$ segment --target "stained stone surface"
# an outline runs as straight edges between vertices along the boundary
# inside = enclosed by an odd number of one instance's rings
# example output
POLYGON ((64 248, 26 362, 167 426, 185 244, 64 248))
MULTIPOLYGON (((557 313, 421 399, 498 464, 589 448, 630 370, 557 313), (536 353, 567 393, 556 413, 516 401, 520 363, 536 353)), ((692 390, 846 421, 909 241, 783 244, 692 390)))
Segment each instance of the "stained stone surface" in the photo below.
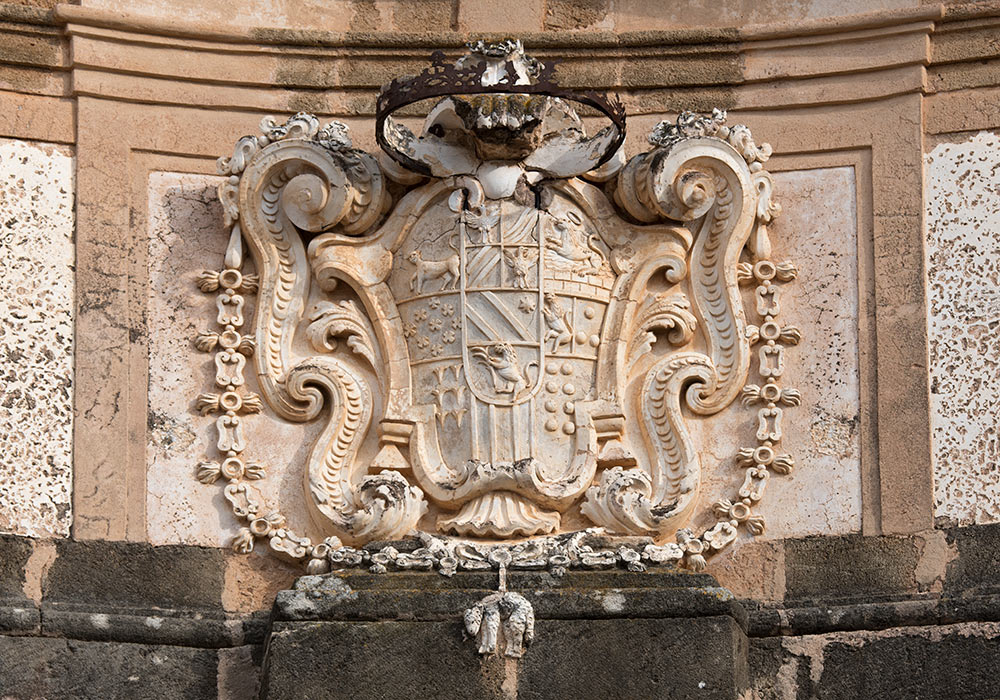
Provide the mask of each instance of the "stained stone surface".
MULTIPOLYGON (((195 284, 197 273, 203 269, 220 269, 228 240, 216 191, 217 177, 163 172, 150 175, 149 194, 149 276, 148 309, 149 346, 149 407, 147 457, 147 537, 152 544, 228 545, 239 526, 225 501, 220 484, 204 485, 194 479, 198 462, 218 457, 214 416, 199 416, 194 406, 198 393, 214 391, 213 355, 196 350, 192 341, 198 332, 215 329, 215 295, 202 293, 195 284)), ((267 466, 268 476, 257 484, 268 503, 279 503, 295 529, 308 532, 308 517, 298 505, 302 503, 302 473, 288 465, 303 465, 318 425, 306 427, 278 422, 266 413, 247 417, 251 441, 246 456, 267 466), (299 450, 288 449, 292 445, 301 445, 299 450)), ((253 371, 246 371, 248 391, 256 391, 253 371)), ((253 318, 253 295, 249 295, 246 318, 253 318)))
POLYGON ((1000 443, 997 438, 996 416, 1000 406, 1000 387, 994 379, 1000 362, 1000 345, 997 340, 1000 323, 1000 258, 997 254, 997 231, 1000 227, 1000 136, 982 131, 961 143, 941 143, 925 156, 926 247, 928 264, 929 366, 931 385, 931 422, 935 459, 935 515, 956 524, 1000 522, 1000 481, 997 477, 1000 443))
POLYGON ((0 358, 4 359, 0 387, 0 475, 0 531, 39 537, 68 535, 71 523, 73 385, 74 229, 74 155, 70 148, 48 144, 0 139, 0 319, 0 358))
MULTIPOLYGON (((784 210, 771 229, 775 261, 792 260, 801 270, 796 280, 782 287, 780 322, 800 328, 802 343, 786 349, 782 384, 801 391, 802 406, 784 408, 783 437, 779 452, 791 453, 797 465, 791 475, 772 475, 758 510, 766 518, 765 538, 781 538, 815 534, 841 534, 861 531, 860 415, 858 336, 858 258, 855 174, 851 166, 775 173, 776 197, 784 210)), ((720 498, 735 498, 744 476, 734 463, 738 448, 754 446, 757 426, 756 407, 744 408, 737 400, 719 415, 700 423, 703 472, 706 481, 695 522, 706 526, 714 522, 710 505, 720 498)), ((748 383, 764 384, 755 371, 759 361, 755 350, 748 383)), ((748 304, 750 323, 760 323, 753 306, 748 304)))

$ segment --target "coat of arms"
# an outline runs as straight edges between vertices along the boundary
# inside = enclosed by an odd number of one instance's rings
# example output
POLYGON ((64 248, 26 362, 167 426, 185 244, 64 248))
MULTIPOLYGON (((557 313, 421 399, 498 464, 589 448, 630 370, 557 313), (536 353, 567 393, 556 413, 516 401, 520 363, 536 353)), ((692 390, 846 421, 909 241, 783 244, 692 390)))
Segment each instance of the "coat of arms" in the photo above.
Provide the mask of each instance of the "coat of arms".
POLYGON ((762 166, 771 148, 755 144, 746 126, 726 126, 724 113, 682 114, 676 123, 661 123, 649 137, 650 150, 625 160, 625 112, 619 100, 591 92, 575 93, 554 83, 552 68, 525 55, 519 41, 474 45, 454 64, 438 53, 425 73, 383 87, 376 116, 377 157, 353 148, 345 126, 300 113, 282 125, 265 119, 262 135, 244 137, 219 167, 227 179, 219 190, 233 234, 223 272, 203 274, 202 288, 219 294, 219 332, 198 337, 201 348, 217 353, 219 394, 205 395, 203 406, 219 412, 220 459, 200 466, 203 482, 222 477, 235 512, 249 524, 238 545, 247 550, 256 538, 320 571, 333 565, 428 566, 449 570, 506 565, 565 567, 675 562, 698 568, 705 554, 734 540, 741 525, 759 533, 764 523, 753 511, 771 472, 788 472, 792 458, 780 453, 782 407, 798 403, 797 392, 779 387, 783 348, 798 341, 798 331, 778 324, 780 285, 795 276, 794 266, 770 260, 771 178, 762 166), (305 497, 325 541, 301 537, 281 515, 262 506, 251 485, 263 470, 243 460, 253 430, 241 415, 263 409, 290 421, 322 421, 324 427, 303 468, 305 497), (735 457, 745 476, 733 499, 712 504, 718 524, 698 535, 683 529, 697 503, 703 469, 686 422, 715 414, 741 395, 744 402, 761 404, 755 442, 735 457), (399 108, 433 101, 419 134, 392 118, 399 108), (424 541, 417 551, 363 546, 413 535, 424 541), (632 536, 622 549, 594 548, 588 535, 632 536), (740 286, 752 285, 756 317, 749 323, 740 286), (244 368, 256 374, 261 397, 242 391, 244 368), (608 123, 589 137, 579 108, 608 123), (257 292, 254 319, 243 319, 243 294, 257 292), (746 384, 753 354, 759 356, 760 384, 746 384), (242 273, 245 244, 257 274, 242 273))

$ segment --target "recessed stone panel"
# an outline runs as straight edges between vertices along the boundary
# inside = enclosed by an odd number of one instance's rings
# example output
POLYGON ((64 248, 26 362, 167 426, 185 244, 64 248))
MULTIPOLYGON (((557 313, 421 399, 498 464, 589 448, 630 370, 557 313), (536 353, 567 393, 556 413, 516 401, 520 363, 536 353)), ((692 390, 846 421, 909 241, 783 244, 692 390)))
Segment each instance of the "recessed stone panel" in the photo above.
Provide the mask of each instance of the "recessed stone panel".
MULTIPOLYGON (((859 532, 861 525, 860 404, 858 336, 858 251, 855 172, 851 166, 775 173, 775 195, 784 210, 770 228, 775 261, 791 260, 800 268, 797 279, 782 288, 780 321, 798 328, 803 336, 799 345, 785 349, 782 384, 800 390, 803 404, 783 409, 783 438, 776 452, 792 454, 796 465, 790 475, 772 475, 758 511, 767 519, 764 539, 859 532)), ((739 448, 755 446, 757 407, 744 407, 735 401, 717 420, 701 422, 703 471, 708 481, 696 522, 712 523, 711 504, 720 498, 734 499, 743 479, 743 471, 734 464, 739 448)), ((748 382, 762 385, 755 351, 748 382)), ((749 323, 759 324, 751 298, 745 298, 749 323)))
POLYGON ((997 233, 1000 227, 1000 136, 983 131, 960 143, 941 143, 925 156, 926 248, 928 267, 928 322, 932 436, 935 456, 935 515, 957 525, 1000 522, 1000 479, 997 474, 1000 455, 996 417, 1000 408, 1000 387, 995 380, 1000 361, 1000 345, 997 341, 1000 324, 1000 258, 997 254, 997 233))
MULTIPOLYGON (((195 404, 198 394, 214 391, 214 355, 198 351, 192 343, 198 332, 215 329, 215 295, 202 293, 195 284, 199 270, 220 270, 229 235, 225 230, 216 190, 219 177, 162 172, 149 176, 149 287, 148 291, 149 381, 147 448, 147 537, 152 544, 227 545, 239 528, 218 485, 201 485, 195 478, 198 463, 207 459, 217 460, 215 417, 198 415, 195 404)), ((319 427, 281 424, 266 414, 249 416, 253 440, 246 453, 248 460, 265 464, 268 476, 259 483, 261 493, 270 503, 279 502, 295 530, 308 531, 308 518, 294 505, 301 502, 302 474, 288 465, 302 465, 306 452, 288 447, 312 443, 306 432, 319 427)), ((249 391, 256 390, 252 371, 246 371, 249 391)), ((253 317, 253 295, 248 295, 247 319, 253 317)))
POLYGON ((0 139, 0 319, 0 358, 4 358, 0 382, 0 492, 0 531, 37 537, 68 536, 71 523, 73 389, 74 227, 74 155, 70 148, 48 144, 0 139))

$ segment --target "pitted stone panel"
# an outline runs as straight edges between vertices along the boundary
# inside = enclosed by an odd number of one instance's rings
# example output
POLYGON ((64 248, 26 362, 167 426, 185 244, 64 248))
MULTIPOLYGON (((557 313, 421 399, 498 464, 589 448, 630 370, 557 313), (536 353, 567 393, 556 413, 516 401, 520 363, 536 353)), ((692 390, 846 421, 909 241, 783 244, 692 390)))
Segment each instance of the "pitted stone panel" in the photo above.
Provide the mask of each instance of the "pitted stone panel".
MULTIPOLYGON (((858 252, 855 171, 850 166, 774 173, 775 186, 783 211, 771 227, 775 261, 792 260, 800 269, 797 279, 782 289, 780 324, 798 327, 803 337, 799 345, 787 348, 784 354, 786 384, 802 392, 802 406, 785 408, 783 422, 784 436, 776 451, 793 455, 796 466, 790 475, 770 479, 759 508, 767 523, 763 538, 772 539, 818 534, 847 534, 861 531, 860 398, 858 319, 858 252)), ((735 456, 740 447, 754 446, 757 408, 733 403, 716 422, 704 422, 701 447, 708 480, 699 511, 703 518, 718 498, 733 498, 742 481, 742 471, 735 466, 735 456)), ((747 304, 749 324, 760 324, 751 302, 747 304)), ((762 384, 761 378, 752 370, 748 382, 762 384)))
POLYGON ((1000 136, 983 131, 960 143, 941 143, 925 156, 926 170, 925 190, 928 269, 929 367, 931 382, 931 420, 935 459, 935 516, 957 524, 1000 522, 1000 481, 997 477, 1000 449, 995 418, 1000 407, 1000 388, 994 379, 1000 366, 1000 345, 997 341, 1000 324, 1000 259, 997 255, 997 232, 1000 228, 1000 136))
POLYGON ((40 537, 68 536, 71 523, 73 385, 74 227, 74 158, 72 150, 64 146, 0 139, 0 319, 0 444, 4 445, 0 460, 0 532, 40 537))
MULTIPOLYGON (((239 526, 231 516, 220 489, 202 485, 193 479, 199 461, 216 458, 214 416, 198 416, 194 399, 199 393, 213 391, 215 373, 211 355, 198 351, 192 342, 198 332, 212 329, 216 311, 214 298, 199 291, 195 283, 200 269, 219 270, 229 236, 222 224, 221 206, 215 190, 220 177, 157 171, 149 177, 149 287, 148 291, 149 375, 147 451, 147 538, 152 544, 228 545, 239 526)), ((307 529, 308 515, 293 508, 301 491, 301 475, 284 468, 288 459, 283 446, 308 443, 307 428, 297 425, 281 424, 266 414, 247 417, 259 437, 248 447, 247 458, 265 465, 269 478, 256 483, 268 502, 281 502, 296 528, 307 529)), ((253 296, 249 294, 245 317, 253 318, 253 296)), ((255 378, 247 371, 248 390, 256 391, 255 378)))

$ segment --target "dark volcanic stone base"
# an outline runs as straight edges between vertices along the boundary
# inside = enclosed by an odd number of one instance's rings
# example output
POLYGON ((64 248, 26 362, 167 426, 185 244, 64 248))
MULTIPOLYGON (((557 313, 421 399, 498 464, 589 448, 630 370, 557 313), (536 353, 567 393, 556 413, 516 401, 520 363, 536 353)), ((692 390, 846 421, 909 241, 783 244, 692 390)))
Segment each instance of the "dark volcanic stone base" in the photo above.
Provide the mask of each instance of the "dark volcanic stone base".
POLYGON ((351 622, 277 623, 270 639, 262 697, 268 700, 366 698, 385 700, 411 700, 415 698, 448 698, 452 700, 578 700, 586 698, 671 699, 693 697, 715 700, 734 700, 747 682, 746 637, 730 617, 691 619, 542 620, 537 624, 535 644, 520 662, 497 656, 479 657, 472 642, 464 639, 460 622, 351 622))
POLYGON ((88 699, 171 700, 197 700, 217 697, 218 650, 156 645, 80 641, 51 638, 0 637, 0 698, 88 699))
POLYGON ((461 612, 489 592, 496 574, 468 574, 446 579, 435 574, 390 574, 379 578, 356 572, 301 578, 295 589, 279 595, 266 654, 261 696, 267 700, 359 698, 397 699, 444 698, 463 700, 573 700, 603 698, 736 700, 748 686, 746 615, 711 578, 668 571, 637 574, 622 572, 599 573, 574 572, 559 580, 545 574, 517 574, 517 590, 533 602, 537 618, 535 641, 521 660, 480 656, 472 639, 465 638, 461 612))

